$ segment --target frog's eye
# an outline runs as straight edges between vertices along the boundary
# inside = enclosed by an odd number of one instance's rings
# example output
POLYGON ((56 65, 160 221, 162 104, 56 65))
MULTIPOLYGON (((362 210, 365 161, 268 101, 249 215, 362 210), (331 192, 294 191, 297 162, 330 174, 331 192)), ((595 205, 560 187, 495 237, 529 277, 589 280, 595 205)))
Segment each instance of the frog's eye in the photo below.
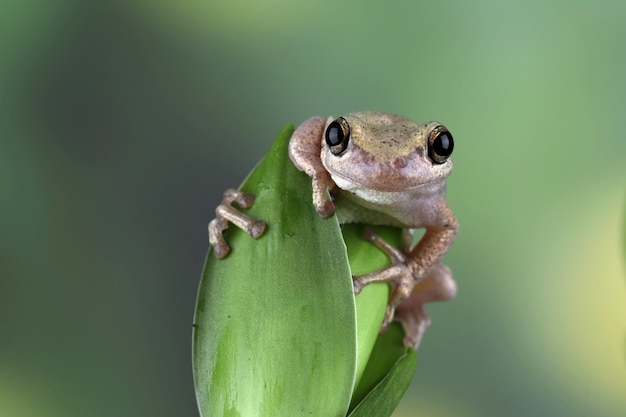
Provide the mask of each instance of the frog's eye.
POLYGON ((439 125, 430 132, 428 139, 428 156, 435 164, 442 164, 447 160, 452 153, 454 147, 454 143, 452 135, 443 125, 439 125))
POLYGON ((339 155, 347 148, 350 136, 350 127, 348 123, 344 118, 340 117, 329 124, 326 130, 325 137, 326 142, 332 154, 339 155))

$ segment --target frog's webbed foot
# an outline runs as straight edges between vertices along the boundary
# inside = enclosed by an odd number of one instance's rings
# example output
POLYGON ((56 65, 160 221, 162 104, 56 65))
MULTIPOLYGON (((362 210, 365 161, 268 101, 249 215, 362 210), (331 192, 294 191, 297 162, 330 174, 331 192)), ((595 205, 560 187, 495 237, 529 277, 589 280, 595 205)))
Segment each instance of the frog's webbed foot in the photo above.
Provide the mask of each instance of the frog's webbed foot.
POLYGON ((222 202, 216 209, 216 218, 211 221, 208 226, 209 238, 210 245, 213 247, 215 255, 219 260, 223 258, 230 252, 230 247, 223 237, 223 233, 229 226, 229 222, 243 230, 255 239, 261 236, 264 232, 266 226, 265 222, 251 218, 231 205, 235 203, 242 208, 248 208, 254 203, 254 196, 235 189, 227 189, 223 196, 222 202))
POLYGON ((410 248, 410 234, 405 233, 403 237, 404 241, 402 251, 391 245, 376 234, 371 229, 365 228, 363 234, 364 239, 374 244, 391 258, 392 265, 382 270, 367 274, 353 277, 355 293, 358 294, 364 286, 374 282, 387 282, 393 284, 393 288, 380 331, 385 331, 393 320, 401 321, 405 329, 404 345, 417 349, 424 332, 430 323, 430 318, 423 305, 428 302, 452 299, 456 293, 456 284, 449 269, 441 264, 435 264, 428 273, 406 255, 410 248))

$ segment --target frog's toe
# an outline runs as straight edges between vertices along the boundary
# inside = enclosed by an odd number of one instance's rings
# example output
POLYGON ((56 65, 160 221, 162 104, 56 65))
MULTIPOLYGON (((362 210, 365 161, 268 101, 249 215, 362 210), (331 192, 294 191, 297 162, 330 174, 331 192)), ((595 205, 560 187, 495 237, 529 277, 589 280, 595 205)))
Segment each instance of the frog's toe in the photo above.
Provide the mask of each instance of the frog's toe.
POLYGON ((220 242, 213 245, 213 250, 215 255, 217 259, 222 259, 226 257, 230 251, 230 249, 229 245, 224 242, 220 242))
POLYGON ((215 255, 219 260, 227 256, 230 250, 229 246, 226 242, 223 237, 223 232, 229 226, 225 220, 219 218, 215 218, 208 224, 209 243, 212 248, 215 255))
POLYGON ((380 332, 384 333, 388 330, 389 326, 394 319, 395 314, 395 310, 393 306, 389 305, 388 305, 381 325, 380 332))
POLYGON ((422 340, 424 334, 427 328, 430 324, 430 319, 413 322, 409 325, 403 323, 405 330, 405 335, 403 339, 403 343, 406 347, 410 347, 417 350, 422 340))
POLYGON ((404 346, 411 347, 416 350, 419 346, 426 330, 431 325, 431 320, 429 315, 422 304, 416 305, 410 305, 410 303, 400 304, 396 310, 394 320, 398 321, 403 325, 405 332, 405 336, 403 339, 404 346))
POLYGON ((240 190, 234 189, 228 189, 224 194, 223 198, 223 202, 230 204, 230 203, 235 202, 239 206, 243 208, 248 208, 252 206, 255 199, 254 195, 241 192, 240 190))
POLYGON ((264 232, 266 227, 266 223, 263 221, 253 221, 250 225, 248 230, 247 230, 249 234, 252 238, 256 239, 263 235, 264 232))
POLYGON ((332 216, 334 214, 335 210, 335 206, 333 202, 329 200, 324 200, 324 201, 316 205, 316 210, 318 214, 321 218, 328 218, 332 216))
POLYGON ((358 276, 353 276, 353 287, 354 293, 355 295, 359 294, 362 290, 364 286, 358 276))
POLYGON ((362 238, 367 241, 373 244, 386 254, 388 255, 393 264, 406 264, 407 259, 405 254, 400 250, 390 244, 378 235, 372 228, 368 227, 364 227, 362 231, 362 238))

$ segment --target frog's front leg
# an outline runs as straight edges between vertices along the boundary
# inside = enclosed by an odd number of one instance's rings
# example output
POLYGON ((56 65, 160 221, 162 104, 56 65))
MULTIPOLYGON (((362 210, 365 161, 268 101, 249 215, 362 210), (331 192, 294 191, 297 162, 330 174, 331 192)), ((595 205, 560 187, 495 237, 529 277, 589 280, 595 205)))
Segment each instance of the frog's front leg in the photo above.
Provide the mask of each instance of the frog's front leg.
POLYGON ((237 210, 232 204, 235 203, 242 208, 248 208, 254 203, 254 196, 235 189, 227 189, 223 196, 222 202, 216 209, 216 218, 211 221, 208 226, 209 238, 210 245, 213 246, 215 255, 219 259, 223 258, 230 252, 230 247, 224 239, 223 233, 229 226, 229 222, 235 225, 243 230, 255 239, 261 236, 264 232, 266 226, 265 222, 254 219, 237 210))
POLYGON ((332 190, 335 185, 328 172, 321 162, 320 156, 324 132, 326 125, 332 118, 313 117, 300 124, 291 137, 289 145, 289 155, 293 163, 299 170, 304 172, 312 178, 312 200, 318 214, 323 218, 328 218, 334 213, 335 207, 333 202, 328 198, 328 192, 332 190))

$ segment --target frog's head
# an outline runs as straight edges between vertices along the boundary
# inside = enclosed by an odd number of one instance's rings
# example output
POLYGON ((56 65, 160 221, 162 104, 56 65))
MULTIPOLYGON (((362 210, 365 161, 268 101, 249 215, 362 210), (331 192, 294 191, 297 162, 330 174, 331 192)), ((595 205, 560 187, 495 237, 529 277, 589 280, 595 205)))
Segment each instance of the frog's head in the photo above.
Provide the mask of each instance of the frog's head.
POLYGON ((359 112, 349 114, 327 122, 322 146, 321 157, 323 164, 339 188, 346 190, 357 188, 381 191, 402 191, 420 188, 441 189, 454 166, 450 157, 454 146, 453 137, 446 127, 437 122, 421 124, 400 116, 378 112, 359 112))

